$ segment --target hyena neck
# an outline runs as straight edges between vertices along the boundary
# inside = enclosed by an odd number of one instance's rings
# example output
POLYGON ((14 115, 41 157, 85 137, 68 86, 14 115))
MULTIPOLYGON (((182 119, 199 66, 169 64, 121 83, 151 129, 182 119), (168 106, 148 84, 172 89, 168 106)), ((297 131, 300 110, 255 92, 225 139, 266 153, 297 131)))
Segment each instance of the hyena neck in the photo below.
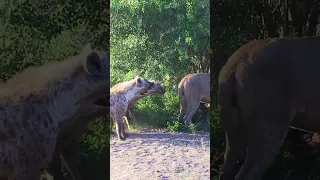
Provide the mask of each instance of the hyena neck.
POLYGON ((55 83, 55 85, 46 92, 45 95, 48 100, 45 104, 51 118, 57 120, 60 128, 63 128, 69 124, 74 120, 76 116, 85 107, 83 107, 86 103, 91 103, 88 97, 92 89, 89 82, 84 79, 76 78, 78 79, 60 81, 55 83))
POLYGON ((139 98, 140 94, 139 93, 139 88, 135 86, 131 88, 127 90, 128 91, 124 94, 126 99, 128 102, 129 103, 133 101, 138 98, 139 98))

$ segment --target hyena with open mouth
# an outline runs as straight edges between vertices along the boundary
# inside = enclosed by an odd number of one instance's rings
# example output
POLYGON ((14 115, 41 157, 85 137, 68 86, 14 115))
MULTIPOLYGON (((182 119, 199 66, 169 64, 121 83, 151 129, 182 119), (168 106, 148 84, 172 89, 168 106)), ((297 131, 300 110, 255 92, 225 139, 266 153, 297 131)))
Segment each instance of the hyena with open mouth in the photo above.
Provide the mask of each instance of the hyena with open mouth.
POLYGON ((139 97, 140 98, 135 99, 129 104, 128 109, 125 116, 124 117, 125 123, 126 123, 129 130, 130 130, 129 119, 131 114, 132 120, 136 121, 135 111, 134 110, 134 106, 137 102, 140 99, 147 96, 154 94, 164 95, 165 91, 166 92, 164 88, 162 87, 160 83, 156 81, 150 80, 150 82, 154 83, 153 87, 147 91, 144 95, 139 97))
POLYGON ((111 121, 113 120, 116 124, 116 129, 117 135, 119 140, 125 140, 125 139, 128 135, 125 133, 123 119, 128 109, 129 104, 130 104, 137 99, 141 97, 145 96, 148 90, 153 88, 154 84, 153 82, 150 82, 143 78, 137 76, 135 79, 117 84, 110 89, 110 115, 111 121))

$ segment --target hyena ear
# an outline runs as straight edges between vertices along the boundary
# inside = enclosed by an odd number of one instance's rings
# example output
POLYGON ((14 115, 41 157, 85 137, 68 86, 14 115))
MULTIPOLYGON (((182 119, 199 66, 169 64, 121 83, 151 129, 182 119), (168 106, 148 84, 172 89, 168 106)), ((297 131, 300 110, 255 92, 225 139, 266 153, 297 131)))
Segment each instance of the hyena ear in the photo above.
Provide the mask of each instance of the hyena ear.
POLYGON ((84 68, 87 73, 91 75, 103 75, 103 66, 99 56, 96 52, 92 52, 85 58, 84 68))
POLYGON ((136 74, 135 79, 141 78, 137 75, 136 74))
POLYGON ((140 77, 136 77, 136 83, 137 85, 141 85, 142 83, 142 81, 140 77))

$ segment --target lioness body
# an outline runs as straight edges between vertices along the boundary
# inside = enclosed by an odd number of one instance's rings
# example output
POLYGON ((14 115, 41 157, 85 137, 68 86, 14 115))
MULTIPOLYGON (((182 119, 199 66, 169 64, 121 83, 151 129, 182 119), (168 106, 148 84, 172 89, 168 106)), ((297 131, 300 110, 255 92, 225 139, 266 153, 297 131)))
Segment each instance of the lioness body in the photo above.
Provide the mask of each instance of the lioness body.
POLYGON ((220 109, 221 123, 226 132, 226 139, 227 143, 226 147, 223 180, 257 180, 262 179, 264 173, 274 160, 285 139, 290 125, 299 128, 303 128, 307 130, 320 132, 320 116, 319 112, 320 92, 320 77, 318 73, 320 65, 319 57, 320 37, 310 37, 306 38, 286 39, 276 39, 256 40, 248 43, 239 48, 228 60, 220 72, 219 77, 219 83, 218 102, 220 109), (291 122, 302 106, 308 115, 308 120, 291 122), (237 168, 237 162, 243 162, 239 171, 237 168))
POLYGON ((210 103, 210 74, 208 73, 206 74, 189 74, 184 77, 180 82, 178 86, 178 93, 180 104, 180 118, 183 117, 183 119, 186 125, 190 123, 193 116, 198 108, 200 104, 200 102, 209 103, 210 103))

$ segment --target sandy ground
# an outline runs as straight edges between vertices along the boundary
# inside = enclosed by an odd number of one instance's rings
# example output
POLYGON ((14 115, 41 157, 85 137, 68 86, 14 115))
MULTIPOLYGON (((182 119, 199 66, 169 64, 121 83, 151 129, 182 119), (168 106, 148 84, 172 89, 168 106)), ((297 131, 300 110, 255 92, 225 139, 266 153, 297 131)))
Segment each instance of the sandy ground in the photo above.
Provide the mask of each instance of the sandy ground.
POLYGON ((210 139, 209 133, 194 134, 178 133, 169 133, 164 131, 154 130, 143 130, 139 132, 129 132, 129 137, 124 141, 119 141, 113 134, 110 143, 110 164, 111 180, 192 180, 210 180, 210 139))

